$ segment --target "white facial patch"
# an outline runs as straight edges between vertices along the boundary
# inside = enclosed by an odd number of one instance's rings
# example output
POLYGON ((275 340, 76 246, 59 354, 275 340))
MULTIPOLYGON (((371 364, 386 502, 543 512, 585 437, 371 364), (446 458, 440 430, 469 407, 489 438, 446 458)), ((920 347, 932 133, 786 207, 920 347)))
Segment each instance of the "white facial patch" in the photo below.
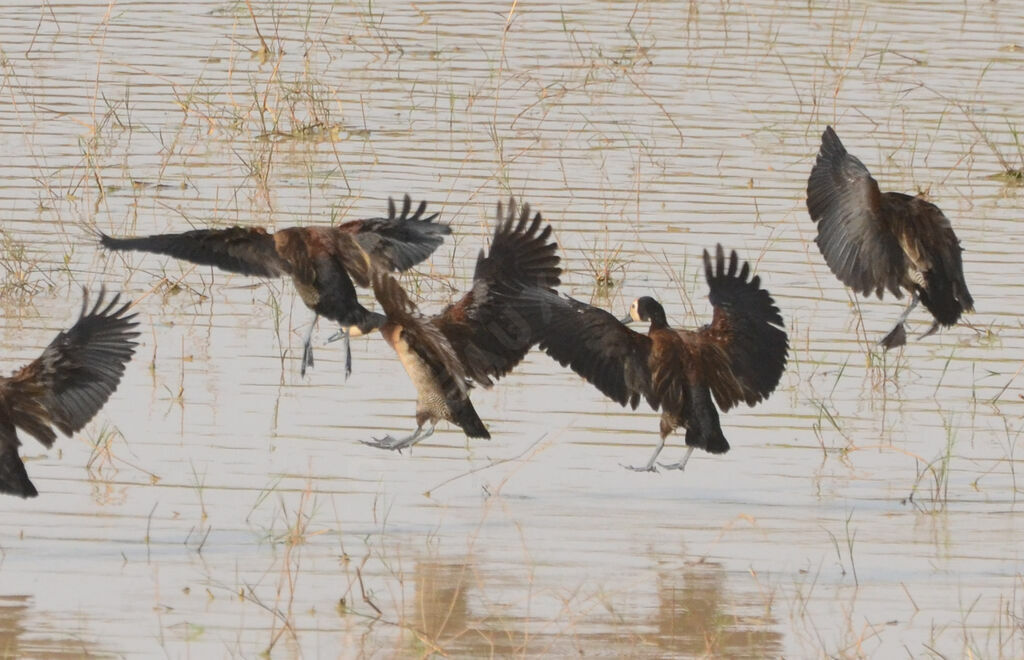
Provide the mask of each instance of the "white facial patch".
POLYGON ((642 321, 639 314, 638 307, 639 299, 635 299, 631 305, 629 314, 633 320, 638 322, 642 321))

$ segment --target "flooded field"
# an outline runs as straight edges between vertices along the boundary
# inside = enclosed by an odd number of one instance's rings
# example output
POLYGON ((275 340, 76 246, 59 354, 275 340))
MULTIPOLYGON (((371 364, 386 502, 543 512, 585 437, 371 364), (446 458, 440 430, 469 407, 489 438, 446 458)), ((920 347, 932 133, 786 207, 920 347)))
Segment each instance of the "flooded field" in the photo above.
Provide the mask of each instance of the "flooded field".
MULTIPOLYGON (((1024 5, 1008 2, 846 3, 834 10, 803 2, 354 3, 246 2, 23 4, 8 7, 0 21, 0 230, 3 369, 11 371, 32 358, 77 316, 82 286, 127 292, 142 320, 140 346, 118 391, 85 430, 47 450, 28 439, 21 450, 41 497, 0 501, 0 657, 394 657, 398 656, 815 657, 1024 657, 1024 514, 1016 472, 1024 467, 1024 354, 1021 197, 1024 5), (637 295, 660 297, 674 326, 694 327, 711 319, 699 255, 719 242, 752 262, 785 316, 790 343, 788 370, 769 401, 722 415, 732 451, 722 457, 696 452, 685 472, 633 473, 620 466, 645 462, 657 439, 658 414, 621 408, 542 353, 533 352, 511 376, 472 397, 494 439, 471 442, 450 425, 402 455, 367 447, 358 440, 414 429, 415 393, 393 351, 377 336, 353 340, 354 372, 346 381, 340 344, 322 345, 335 328, 322 320, 315 332, 316 366, 300 378, 301 341, 311 317, 289 281, 241 277, 155 255, 103 253, 95 232, 130 235, 239 224, 280 228, 384 215, 389 196, 428 200, 454 236, 404 281, 424 311, 437 310, 469 285, 477 252, 491 233, 496 202, 514 194, 551 220, 561 249, 564 292, 622 314, 637 295), (964 269, 978 309, 964 323, 886 355, 875 348, 904 303, 855 297, 829 271, 815 245, 804 192, 823 128, 830 123, 886 190, 925 193, 948 214, 965 248, 964 269)), ((662 458, 682 458, 683 436, 675 434, 662 458)), ((931 323, 923 308, 910 317, 915 336, 931 323)))

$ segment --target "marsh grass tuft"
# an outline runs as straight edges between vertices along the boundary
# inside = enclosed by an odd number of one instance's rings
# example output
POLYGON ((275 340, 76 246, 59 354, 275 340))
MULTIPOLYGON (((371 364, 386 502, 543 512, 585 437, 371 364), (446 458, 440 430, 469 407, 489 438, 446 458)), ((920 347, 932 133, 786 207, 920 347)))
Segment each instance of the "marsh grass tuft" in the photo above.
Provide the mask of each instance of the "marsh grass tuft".
POLYGON ((599 294, 608 294, 618 283, 615 278, 616 272, 623 276, 626 272, 626 264, 621 257, 623 247, 621 243, 613 248, 606 248, 599 250, 595 248, 584 252, 584 257, 599 294))
POLYGON ((921 512, 938 513, 944 510, 948 502, 951 466, 957 434, 952 421, 943 416, 946 435, 946 441, 944 450, 938 457, 922 465, 922 460, 916 456, 918 467, 917 476, 905 501, 910 503, 921 512), (927 496, 924 500, 916 495, 926 484, 929 489, 927 496))
POLYGON ((56 284, 40 269, 38 261, 30 257, 26 249, 25 244, 12 238, 8 233, 0 228, 0 266, 3 270, 3 278, 0 282, 0 297, 13 299, 22 302, 29 300, 47 288, 54 288, 56 284))

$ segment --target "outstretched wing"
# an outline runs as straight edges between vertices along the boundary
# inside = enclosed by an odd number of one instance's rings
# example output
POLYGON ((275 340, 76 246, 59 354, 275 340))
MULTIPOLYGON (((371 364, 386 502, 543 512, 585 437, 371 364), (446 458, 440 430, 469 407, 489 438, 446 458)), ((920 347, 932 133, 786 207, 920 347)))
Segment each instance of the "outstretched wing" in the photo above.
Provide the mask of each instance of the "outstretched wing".
POLYGON ((705 370, 713 394, 723 412, 743 401, 752 406, 767 397, 777 386, 787 362, 788 340, 781 315, 769 293, 761 287, 759 276, 750 277, 750 263, 743 262, 742 269, 738 267, 738 257, 735 251, 731 251, 727 267, 723 249, 720 243, 716 249, 714 266, 706 249, 703 254, 706 278, 710 289, 709 298, 714 308, 713 321, 699 331, 702 346, 710 346, 705 358, 712 367, 705 370))
POLYGON ((80 318, 69 330, 59 333, 38 358, 21 369, 4 382, 0 394, 6 401, 11 412, 13 422, 49 448, 56 437, 49 424, 55 425, 67 436, 83 427, 101 408, 116 388, 137 344, 133 339, 138 336, 134 314, 125 315, 130 303, 118 306, 119 294, 104 306, 102 289, 95 305, 87 313, 88 295, 84 301, 80 318))
POLYGON ((461 393, 464 397, 468 390, 467 380, 469 376, 455 351, 440 329, 423 316, 398 282, 389 274, 378 271, 372 274, 372 287, 375 295, 389 322, 402 328, 402 337, 413 351, 430 366, 435 375, 441 382, 447 397, 454 397, 461 393))
POLYGON ((845 284, 863 295, 869 295, 873 290, 880 298, 887 287, 897 298, 902 296, 899 286, 906 267, 902 250, 886 219, 885 205, 877 183, 861 161, 847 152, 830 125, 823 134, 821 147, 808 181, 807 208, 818 229, 817 244, 832 272, 845 284))
POLYGON ((497 223, 489 253, 481 249, 477 260, 472 288, 459 300, 434 317, 433 321, 447 337, 471 376, 476 382, 488 386, 505 375, 519 363, 537 340, 537 336, 517 305, 507 299, 506 295, 514 296, 524 289, 534 287, 552 290, 560 284, 560 258, 557 253, 557 243, 550 239, 552 231, 550 224, 542 225, 543 219, 539 212, 531 216, 529 204, 524 204, 517 214, 514 200, 510 200, 506 214, 499 201, 497 223))
POLYGON ((515 200, 510 198, 506 213, 500 200, 497 206, 497 222, 489 254, 481 249, 478 256, 474 273, 474 289, 479 282, 489 287, 502 286, 513 288, 540 287, 553 289, 560 285, 560 258, 557 253, 557 243, 553 240, 549 241, 552 231, 550 223, 542 226, 543 216, 538 212, 531 216, 530 204, 522 204, 517 214, 515 200))
POLYGON ((100 233, 100 242, 107 249, 151 252, 167 255, 202 265, 211 265, 227 271, 248 275, 268 277, 282 276, 290 273, 290 267, 277 253, 273 235, 258 227, 248 228, 236 226, 224 229, 200 229, 177 234, 163 234, 130 238, 117 238, 100 233))
POLYGON ((431 255, 443 243, 443 237, 452 233, 449 226, 436 223, 437 213, 425 215, 426 202, 422 201, 414 212, 410 214, 412 204, 410 196, 405 194, 401 214, 397 213, 394 200, 389 197, 389 213, 387 218, 375 218, 348 222, 338 226, 338 231, 351 234, 376 267, 389 271, 404 271, 421 262, 431 255))
POLYGON ((607 396, 622 405, 637 408, 641 397, 646 398, 652 407, 657 408, 660 404, 652 388, 649 360, 653 344, 649 337, 631 330, 608 312, 569 297, 542 288, 531 288, 522 292, 512 301, 538 333, 540 347, 563 366, 568 366, 607 396))

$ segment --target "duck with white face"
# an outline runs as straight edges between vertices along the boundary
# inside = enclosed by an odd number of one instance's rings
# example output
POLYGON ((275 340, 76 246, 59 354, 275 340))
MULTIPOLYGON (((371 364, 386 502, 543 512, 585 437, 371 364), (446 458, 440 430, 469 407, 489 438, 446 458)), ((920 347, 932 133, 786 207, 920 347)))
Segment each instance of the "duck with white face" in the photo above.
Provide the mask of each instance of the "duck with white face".
POLYGON ((719 244, 714 261, 706 250, 703 257, 714 315, 711 323, 695 331, 670 328, 663 306, 651 296, 638 297, 631 305, 628 316, 620 320, 607 312, 577 300, 549 292, 533 292, 523 300, 525 318, 538 319, 539 347, 564 366, 568 366, 616 402, 636 408, 642 398, 661 414, 659 443, 649 461, 642 466, 624 466, 634 471, 657 471, 657 464, 666 469, 684 469, 695 447, 716 454, 729 451, 715 404, 724 412, 743 401, 751 406, 768 397, 780 381, 788 356, 788 340, 778 307, 745 262, 741 269, 735 250, 727 260, 719 244), (656 463, 668 435, 681 426, 685 429, 686 456, 675 464, 656 463), (646 335, 625 327, 632 322, 649 323, 646 335))
POLYGON ((622 319, 621 322, 627 325, 633 322, 651 322, 651 328, 663 328, 668 326, 664 309, 658 301, 649 296, 644 296, 634 300, 631 305, 628 316, 622 319))

